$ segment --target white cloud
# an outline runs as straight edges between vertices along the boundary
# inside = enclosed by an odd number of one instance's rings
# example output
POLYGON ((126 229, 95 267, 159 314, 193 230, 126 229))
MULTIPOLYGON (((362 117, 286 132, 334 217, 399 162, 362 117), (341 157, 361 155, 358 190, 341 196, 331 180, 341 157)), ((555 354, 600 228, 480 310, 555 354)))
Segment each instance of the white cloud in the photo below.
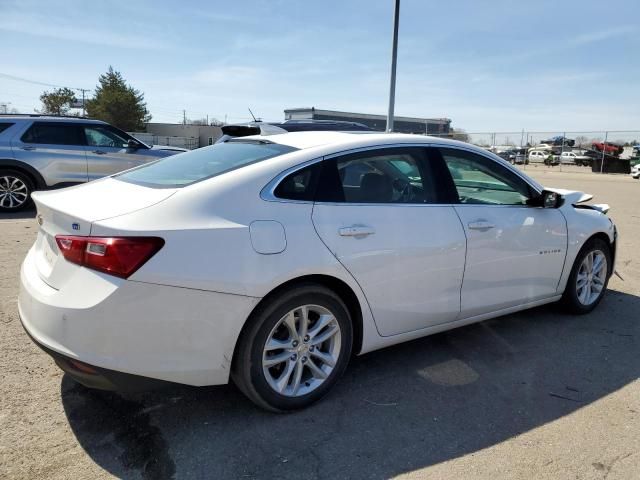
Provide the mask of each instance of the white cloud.
POLYGON ((611 38, 628 35, 637 31, 636 27, 629 25, 625 26, 622 26, 581 34, 574 37, 569 42, 574 45, 585 45, 602 41, 607 40, 611 38))
POLYGON ((78 15, 78 11, 73 9, 60 11, 53 14, 25 9, 12 9, 6 9, 0 13, 0 30, 4 31, 49 38, 57 40, 65 40, 82 43, 129 49, 158 50, 166 50, 174 48, 166 37, 153 36, 143 21, 133 21, 129 18, 124 29, 125 24, 106 29, 91 24, 91 16, 78 15))

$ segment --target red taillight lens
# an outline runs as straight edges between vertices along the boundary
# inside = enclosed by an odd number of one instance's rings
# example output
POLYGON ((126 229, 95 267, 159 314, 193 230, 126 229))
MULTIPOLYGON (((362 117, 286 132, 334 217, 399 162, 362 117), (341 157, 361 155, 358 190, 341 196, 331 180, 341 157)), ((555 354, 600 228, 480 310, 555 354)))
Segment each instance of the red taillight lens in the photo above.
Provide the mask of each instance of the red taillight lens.
POLYGON ((157 237, 90 237, 58 235, 56 241, 61 252, 66 260, 89 268, 123 278, 128 278, 163 247, 164 240, 157 237))

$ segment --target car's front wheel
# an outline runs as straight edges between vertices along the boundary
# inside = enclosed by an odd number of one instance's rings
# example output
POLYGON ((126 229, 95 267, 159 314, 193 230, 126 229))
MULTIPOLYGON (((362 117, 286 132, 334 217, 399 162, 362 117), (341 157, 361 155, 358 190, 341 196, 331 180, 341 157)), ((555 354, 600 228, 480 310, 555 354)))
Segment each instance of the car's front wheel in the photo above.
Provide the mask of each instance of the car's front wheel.
POLYGON ((602 299, 606 290, 611 273, 612 263, 611 252, 609 244, 600 238, 596 238, 587 242, 578 254, 571 272, 561 301, 571 313, 582 314, 592 311, 602 299))
POLYGON ((232 377, 237 386, 256 404, 270 411, 281 412, 303 408, 318 400, 330 390, 345 370, 351 354, 352 342, 352 325, 349 311, 338 295, 323 286, 310 284, 295 287, 284 292, 260 307, 251 318, 240 339, 234 359, 232 377))
POLYGON ((30 196, 33 190, 33 183, 29 177, 21 172, 9 169, 0 169, 0 212, 11 212, 21 210, 30 204, 30 196))

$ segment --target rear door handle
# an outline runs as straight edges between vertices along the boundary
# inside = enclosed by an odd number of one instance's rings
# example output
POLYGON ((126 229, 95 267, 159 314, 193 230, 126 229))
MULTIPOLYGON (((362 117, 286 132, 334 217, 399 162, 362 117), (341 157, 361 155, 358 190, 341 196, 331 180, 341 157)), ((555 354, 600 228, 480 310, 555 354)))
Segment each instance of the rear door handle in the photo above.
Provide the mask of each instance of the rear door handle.
POLYGON ((103 155, 107 153, 104 151, 99 150, 95 150, 91 153, 99 154, 97 155, 103 155))
POLYGON ((340 236, 355 237, 363 237, 374 234, 375 230, 373 227, 360 225, 352 225, 352 226, 340 228, 339 233, 340 236))
POLYGON ((27 151, 31 151, 36 150, 36 147, 32 146, 24 146, 20 148, 27 151))
POLYGON ((468 224, 468 228, 472 230, 485 231, 487 231, 493 228, 495 228, 495 225, 485 220, 478 220, 471 222, 468 224))

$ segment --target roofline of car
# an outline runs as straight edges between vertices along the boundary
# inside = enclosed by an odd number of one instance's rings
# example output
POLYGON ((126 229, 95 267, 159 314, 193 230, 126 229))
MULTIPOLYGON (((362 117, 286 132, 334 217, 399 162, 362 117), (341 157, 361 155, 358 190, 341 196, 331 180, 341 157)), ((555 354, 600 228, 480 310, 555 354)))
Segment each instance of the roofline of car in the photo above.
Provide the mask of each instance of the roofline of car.
POLYGON ((0 119, 6 118, 7 119, 21 119, 42 118, 55 121, 58 120, 64 121, 69 120, 73 120, 85 122, 106 123, 104 121, 85 116, 63 115, 34 114, 14 114, 6 113, 8 114, 0 113, 0 119))

